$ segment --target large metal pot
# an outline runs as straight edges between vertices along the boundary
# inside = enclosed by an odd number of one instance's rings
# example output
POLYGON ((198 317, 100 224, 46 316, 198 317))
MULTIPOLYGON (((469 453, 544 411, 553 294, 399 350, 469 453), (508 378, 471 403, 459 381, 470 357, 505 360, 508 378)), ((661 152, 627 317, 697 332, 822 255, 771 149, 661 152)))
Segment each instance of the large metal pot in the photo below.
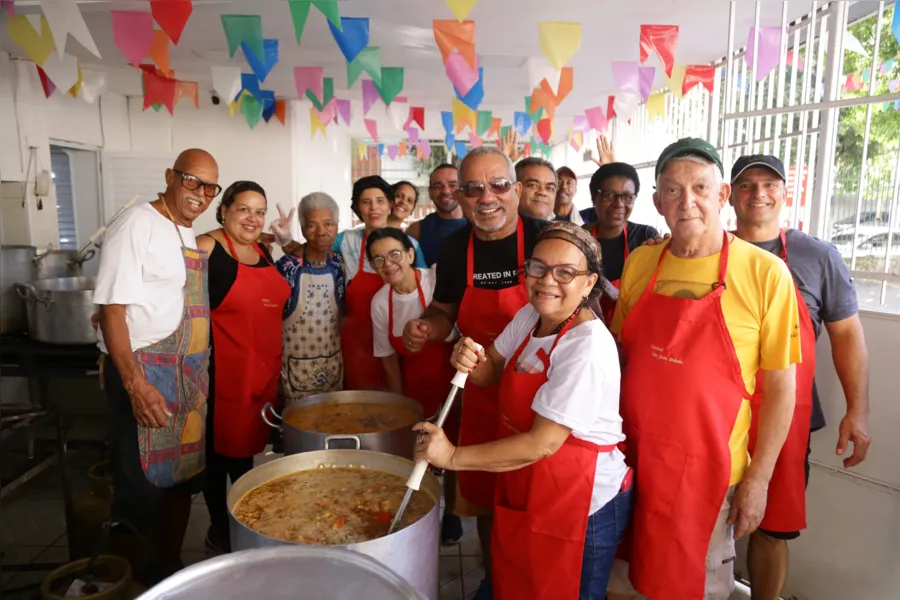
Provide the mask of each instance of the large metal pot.
POLYGON ((287 408, 283 415, 279 415, 268 402, 262 410, 262 419, 272 427, 282 430, 284 435, 285 455, 329 449, 359 449, 385 453, 412 459, 415 442, 415 435, 410 426, 405 425, 395 429, 363 434, 333 434, 301 429, 290 425, 287 421, 292 413, 311 406, 326 404, 363 404, 399 406, 412 411, 422 420, 423 410, 420 404, 402 395, 386 392, 364 391, 341 391, 313 395, 296 402, 287 408), (284 421, 283 425, 277 424, 270 416, 279 421, 284 421))
POLYGON ((83 273, 82 265, 94 256, 95 252, 92 248, 83 253, 77 250, 54 250, 50 246, 46 251, 34 257, 33 261, 36 268, 36 279, 48 279, 82 277, 83 273))
MULTIPOLYGON (((354 450, 327 450, 285 456, 253 469, 232 485, 227 498, 230 522, 230 538, 232 550, 237 550, 293 544, 257 533, 241 523, 234 517, 233 510, 243 496, 256 487, 284 475, 322 467, 364 467, 394 474, 406 480, 415 465, 410 460, 382 453, 354 450)), ((427 599, 436 600, 438 595, 439 512, 440 484, 431 473, 426 472, 418 493, 426 493, 434 502, 434 506, 423 518, 410 526, 385 537, 351 545, 329 547, 347 549, 371 556, 398 574, 427 599)))
POLYGON ((1 245, 0 250, 0 333, 6 334, 26 331, 28 322, 25 303, 16 292, 14 286, 16 282, 29 282, 37 279, 37 269, 33 260, 38 252, 34 246, 18 245, 1 245))
POLYGON ((90 344, 96 342, 96 334, 90 321, 95 309, 92 299, 95 286, 95 277, 76 277, 33 281, 29 283, 15 283, 16 291, 26 301, 29 331, 32 338, 42 342, 57 344, 90 344))

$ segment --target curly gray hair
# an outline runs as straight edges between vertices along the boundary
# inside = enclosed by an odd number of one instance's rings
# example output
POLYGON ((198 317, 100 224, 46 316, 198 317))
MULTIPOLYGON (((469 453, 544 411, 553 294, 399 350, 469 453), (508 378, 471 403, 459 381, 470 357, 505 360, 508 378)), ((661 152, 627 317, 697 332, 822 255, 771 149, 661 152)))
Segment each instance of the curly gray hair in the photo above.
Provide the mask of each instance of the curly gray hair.
POLYGON ((335 200, 329 195, 323 192, 313 192, 301 198, 298 209, 298 217, 302 228, 305 227, 305 215, 309 212, 315 210, 330 210, 336 223, 339 221, 339 207, 335 200))

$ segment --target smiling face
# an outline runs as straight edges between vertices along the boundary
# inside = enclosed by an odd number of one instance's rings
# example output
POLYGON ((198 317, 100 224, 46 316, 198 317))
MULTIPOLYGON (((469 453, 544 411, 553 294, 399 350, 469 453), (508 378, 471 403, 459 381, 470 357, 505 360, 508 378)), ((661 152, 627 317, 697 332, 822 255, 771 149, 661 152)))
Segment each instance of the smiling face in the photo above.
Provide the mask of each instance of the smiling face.
POLYGON ((415 205, 416 197, 416 190, 409 185, 403 184, 396 188, 394 194, 394 204, 392 216, 401 221, 406 219, 411 213, 415 205))
POLYGON ((393 286, 403 281, 405 276, 412 270, 415 257, 415 250, 406 250, 400 241, 392 238, 382 238, 372 244, 370 261, 377 259, 384 259, 383 264, 379 267, 375 267, 376 272, 383 278, 385 282, 393 286), (394 262, 395 258, 399 258, 399 262, 394 262))
POLYGON ((445 167, 432 173, 428 191, 429 197, 434 204, 437 211, 446 214, 452 213, 459 205, 456 194, 458 186, 458 171, 454 168, 445 167))
POLYGON ((560 174, 558 177, 558 188, 556 196, 557 205, 564 206, 572 203, 577 190, 577 180, 567 174, 560 174))
POLYGON ((634 203, 629 204, 618 197, 626 195, 635 196, 635 184, 631 178, 623 176, 611 176, 600 182, 599 188, 593 199, 594 206, 599 222, 608 230, 615 230, 620 232, 624 227, 633 210, 634 203))
POLYGON ((463 186, 469 183, 479 183, 484 185, 484 192, 474 197, 467 197, 460 189, 457 193, 465 218, 472 222, 475 228, 484 234, 488 234, 493 239, 500 239, 512 233, 515 229, 517 222, 518 199, 522 184, 516 183, 510 186, 505 192, 499 193, 492 191, 490 184, 505 181, 509 182, 515 179, 514 174, 510 172, 509 163, 504 156, 496 154, 484 154, 464 162, 464 167, 460 175, 463 186))
POLYGON ((569 317, 589 294, 598 278, 596 274, 577 275, 568 283, 560 283, 553 278, 552 268, 557 266, 575 272, 582 272, 588 270, 587 261, 583 253, 573 244, 565 240, 552 238, 541 241, 535 246, 531 260, 550 268, 541 279, 526 275, 526 287, 529 297, 529 301, 541 316, 551 322, 560 322, 569 317))
POLYGON ((659 213, 664 217, 674 239, 687 243, 712 235, 721 236, 722 226, 719 214, 730 194, 730 185, 721 182, 715 165, 695 162, 691 160, 669 159, 657 180, 657 190, 654 194, 654 203, 659 213))
POLYGON ((231 205, 222 208, 223 227, 228 236, 245 244, 249 244, 257 241, 262 233, 264 227, 267 208, 266 199, 259 193, 251 191, 237 193, 231 205))
POLYGON ((368 188, 361 193, 358 202, 358 209, 361 218, 364 222, 367 230, 371 230, 387 226, 387 221, 392 209, 391 203, 386 196, 384 191, 378 188, 368 188))
POLYGON ((519 210, 524 214, 540 219, 547 220, 553 212, 556 199, 557 185, 556 176, 553 170, 545 166, 539 165, 533 165, 522 170, 520 181, 522 188, 519 199, 519 210))
POLYGON ((778 174, 766 167, 752 167, 743 171, 732 185, 732 194, 730 202, 734 208, 737 219, 740 223, 757 226, 770 224, 778 221, 781 210, 784 204, 786 187, 785 183, 778 174))
POLYGON ((301 222, 301 231, 309 246, 312 250, 318 253, 323 253, 328 251, 333 245, 337 235, 338 228, 338 224, 331 210, 325 209, 310 210, 305 213, 301 222))
POLYGON ((201 150, 188 150, 180 154, 172 169, 166 169, 166 177, 167 189, 165 194, 168 207, 179 224, 190 227, 194 220, 202 214, 209 206, 215 195, 207 195, 204 185, 198 185, 202 182, 206 184, 217 184, 218 178, 218 167, 216 162, 210 154, 201 150), (193 184, 197 184, 197 189, 188 189, 193 184))

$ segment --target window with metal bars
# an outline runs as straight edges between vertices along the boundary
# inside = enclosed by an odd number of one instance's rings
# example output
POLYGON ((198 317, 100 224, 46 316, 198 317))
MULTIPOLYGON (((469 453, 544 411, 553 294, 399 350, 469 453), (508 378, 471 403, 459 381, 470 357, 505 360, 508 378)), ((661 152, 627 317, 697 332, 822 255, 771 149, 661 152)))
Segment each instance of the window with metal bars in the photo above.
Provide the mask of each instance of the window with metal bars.
POLYGON ((65 149, 55 146, 51 146, 51 176, 54 184, 56 201, 58 228, 58 244, 60 250, 74 250, 78 248, 74 201, 70 160, 69 156, 65 149))

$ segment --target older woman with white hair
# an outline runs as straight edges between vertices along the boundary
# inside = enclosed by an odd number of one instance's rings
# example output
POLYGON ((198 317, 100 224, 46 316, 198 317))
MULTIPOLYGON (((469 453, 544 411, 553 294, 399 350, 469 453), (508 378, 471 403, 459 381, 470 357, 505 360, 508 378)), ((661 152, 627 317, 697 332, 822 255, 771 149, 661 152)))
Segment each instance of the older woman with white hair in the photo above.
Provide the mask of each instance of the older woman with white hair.
POLYGON ((304 243, 292 245, 276 265, 291 288, 291 295, 284 310, 283 331, 282 386, 286 404, 313 394, 341 390, 343 373, 340 336, 340 314, 343 308, 346 285, 345 263, 340 253, 331 251, 338 233, 339 211, 337 203, 326 193, 314 192, 301 198, 298 212, 304 243))

